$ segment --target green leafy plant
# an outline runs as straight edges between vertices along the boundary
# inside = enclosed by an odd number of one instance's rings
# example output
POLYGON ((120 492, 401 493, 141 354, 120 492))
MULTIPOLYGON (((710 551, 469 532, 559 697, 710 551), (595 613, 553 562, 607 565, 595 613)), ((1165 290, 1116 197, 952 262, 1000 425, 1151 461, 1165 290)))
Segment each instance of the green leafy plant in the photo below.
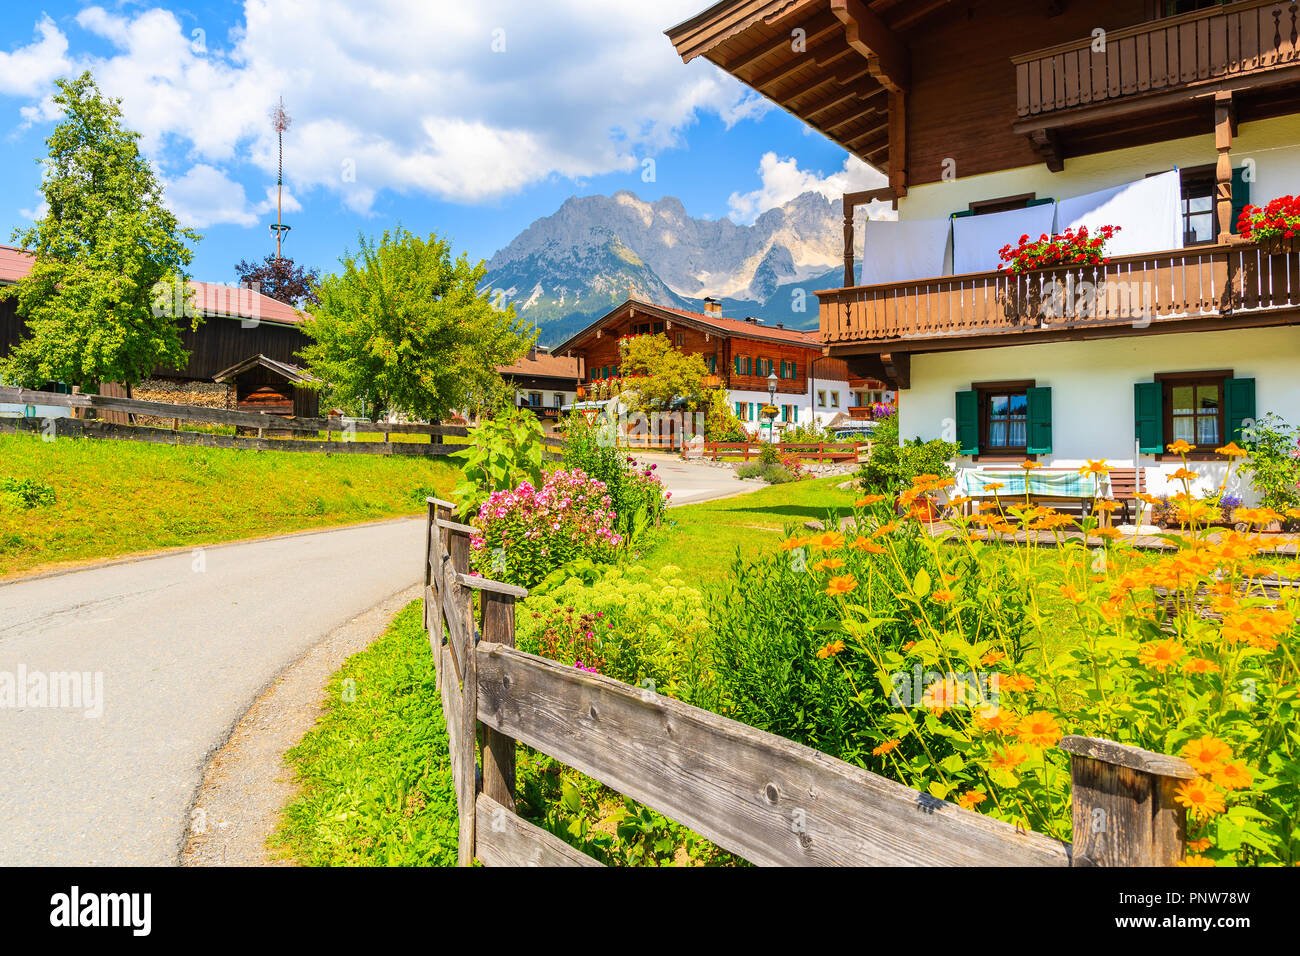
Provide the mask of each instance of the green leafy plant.
POLYGON ((16 507, 27 509, 53 504, 57 498, 54 487, 29 477, 20 479, 8 476, 0 476, 0 492, 9 503, 16 507))
POLYGON ((458 513, 464 517, 470 516, 493 492, 511 490, 526 480, 539 488, 543 482, 544 433, 537 417, 527 410, 509 407, 469 431, 468 440, 471 446, 452 455, 463 462, 463 477, 453 491, 458 513))
POLYGON ((1249 475, 1261 505, 1281 512, 1300 506, 1300 438, 1295 429, 1274 413, 1267 413, 1247 430, 1248 439, 1243 443, 1250 456, 1241 463, 1241 472, 1249 475))
POLYGON ((897 412, 882 419, 874 435, 871 456, 855 476, 866 491, 877 493, 894 494, 907 488, 921 475, 948 476, 952 474, 951 463, 960 449, 955 443, 938 440, 923 441, 916 437, 900 444, 897 412))
POLYGON ((659 525, 670 495, 656 476, 657 464, 639 466, 635 459, 617 448, 617 434, 613 421, 603 416, 590 423, 581 415, 569 415, 560 424, 565 438, 563 457, 564 468, 580 470, 605 484, 615 515, 615 528, 627 549, 643 544, 646 534, 659 525))

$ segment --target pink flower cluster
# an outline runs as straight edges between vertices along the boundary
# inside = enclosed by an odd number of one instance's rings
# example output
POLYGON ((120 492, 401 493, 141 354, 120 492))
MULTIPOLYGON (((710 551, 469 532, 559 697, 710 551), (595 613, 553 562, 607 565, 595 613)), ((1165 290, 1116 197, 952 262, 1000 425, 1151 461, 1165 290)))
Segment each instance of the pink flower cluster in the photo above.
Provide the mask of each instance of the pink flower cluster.
POLYGON ((605 484, 576 469, 551 473, 539 489, 527 481, 512 490, 494 492, 484 501, 473 523, 480 532, 470 539, 475 566, 487 576, 532 587, 552 570, 577 559, 610 560, 623 540, 613 529, 616 518, 605 484))

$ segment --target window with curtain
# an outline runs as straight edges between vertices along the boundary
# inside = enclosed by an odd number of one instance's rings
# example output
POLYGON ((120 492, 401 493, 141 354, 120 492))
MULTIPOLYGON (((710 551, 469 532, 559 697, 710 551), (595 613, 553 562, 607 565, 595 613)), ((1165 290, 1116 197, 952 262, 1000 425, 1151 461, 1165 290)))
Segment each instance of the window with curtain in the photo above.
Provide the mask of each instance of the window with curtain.
POLYGON ((982 423, 985 427, 980 446, 989 450, 1010 451, 1020 451, 1027 447, 1028 399, 1024 389, 981 392, 981 402, 983 409, 982 423))

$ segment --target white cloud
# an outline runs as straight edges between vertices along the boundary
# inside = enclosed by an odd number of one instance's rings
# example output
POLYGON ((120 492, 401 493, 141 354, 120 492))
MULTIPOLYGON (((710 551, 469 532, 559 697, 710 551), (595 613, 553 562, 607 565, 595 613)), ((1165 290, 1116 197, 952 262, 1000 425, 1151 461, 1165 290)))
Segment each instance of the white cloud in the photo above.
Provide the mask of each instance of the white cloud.
POLYGON ((49 119, 48 98, 53 78, 90 67, 106 93, 122 98, 126 122, 142 134, 142 144, 198 222, 243 222, 252 208, 230 177, 246 163, 265 175, 275 171, 276 144, 267 119, 270 107, 281 94, 295 122, 285 140, 285 177, 299 191, 328 189, 355 211, 367 212, 379 193, 388 190, 472 203, 498 198, 555 175, 576 179, 638 168, 640 158, 678 143, 682 132, 700 112, 713 112, 730 125, 760 114, 770 106, 704 60, 684 66, 661 31, 701 7, 700 0, 611 0, 596 6, 588 0, 484 0, 471 4, 456 0, 245 0, 243 21, 226 37, 201 19, 158 8, 123 13, 92 5, 80 11, 68 36, 46 17, 36 25, 37 41, 0 58, 0 93, 29 100, 21 109, 28 123, 49 119), (113 51, 101 56, 69 52, 69 40, 80 42, 77 29, 109 42, 113 51), (211 202, 199 202, 202 182, 219 188, 211 202))
MULTIPOLYGON (((888 184, 885 175, 854 156, 849 156, 840 170, 825 176, 813 171, 800 169, 796 157, 781 159, 773 151, 762 155, 758 171, 762 182, 759 188, 746 193, 734 192, 728 199, 731 218, 740 223, 750 223, 766 210, 783 205, 792 199, 806 192, 817 192, 829 199, 838 200, 847 192, 878 188, 888 184)), ((889 208, 889 204, 872 203, 874 216, 889 208)))
POLYGON ((184 227, 204 228, 216 223, 231 223, 247 226, 256 225, 257 215, 250 207, 243 185, 232 180, 221 170, 203 163, 194 166, 179 178, 167 181, 164 186, 167 203, 184 227))

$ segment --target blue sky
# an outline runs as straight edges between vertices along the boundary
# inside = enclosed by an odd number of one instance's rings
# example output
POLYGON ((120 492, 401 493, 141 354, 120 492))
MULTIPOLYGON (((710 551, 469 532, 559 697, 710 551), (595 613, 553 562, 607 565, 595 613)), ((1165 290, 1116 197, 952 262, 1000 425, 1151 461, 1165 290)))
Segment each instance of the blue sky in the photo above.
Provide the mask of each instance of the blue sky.
POLYGON ((38 159, 56 116, 48 99, 56 78, 91 68, 105 92, 122 98, 124 113, 167 186, 168 202, 203 235, 192 271, 201 280, 230 280, 234 262, 274 251, 267 224, 274 220, 275 145, 267 114, 281 94, 295 122, 285 138, 286 221, 293 227, 285 254, 327 272, 360 231, 373 235, 400 222, 414 232, 447 234, 474 258, 487 258, 535 219, 552 213, 567 197, 628 189, 647 199, 677 195, 692 215, 745 221, 811 187, 829 195, 880 183, 883 178, 701 59, 684 66, 661 31, 708 5, 706 0, 547 0, 485 0, 470 5, 443 0, 257 0, 177 6, 147 2, 89 3, 10 0, 0 47, 0 175, 4 182, 0 242, 40 211, 38 159))

